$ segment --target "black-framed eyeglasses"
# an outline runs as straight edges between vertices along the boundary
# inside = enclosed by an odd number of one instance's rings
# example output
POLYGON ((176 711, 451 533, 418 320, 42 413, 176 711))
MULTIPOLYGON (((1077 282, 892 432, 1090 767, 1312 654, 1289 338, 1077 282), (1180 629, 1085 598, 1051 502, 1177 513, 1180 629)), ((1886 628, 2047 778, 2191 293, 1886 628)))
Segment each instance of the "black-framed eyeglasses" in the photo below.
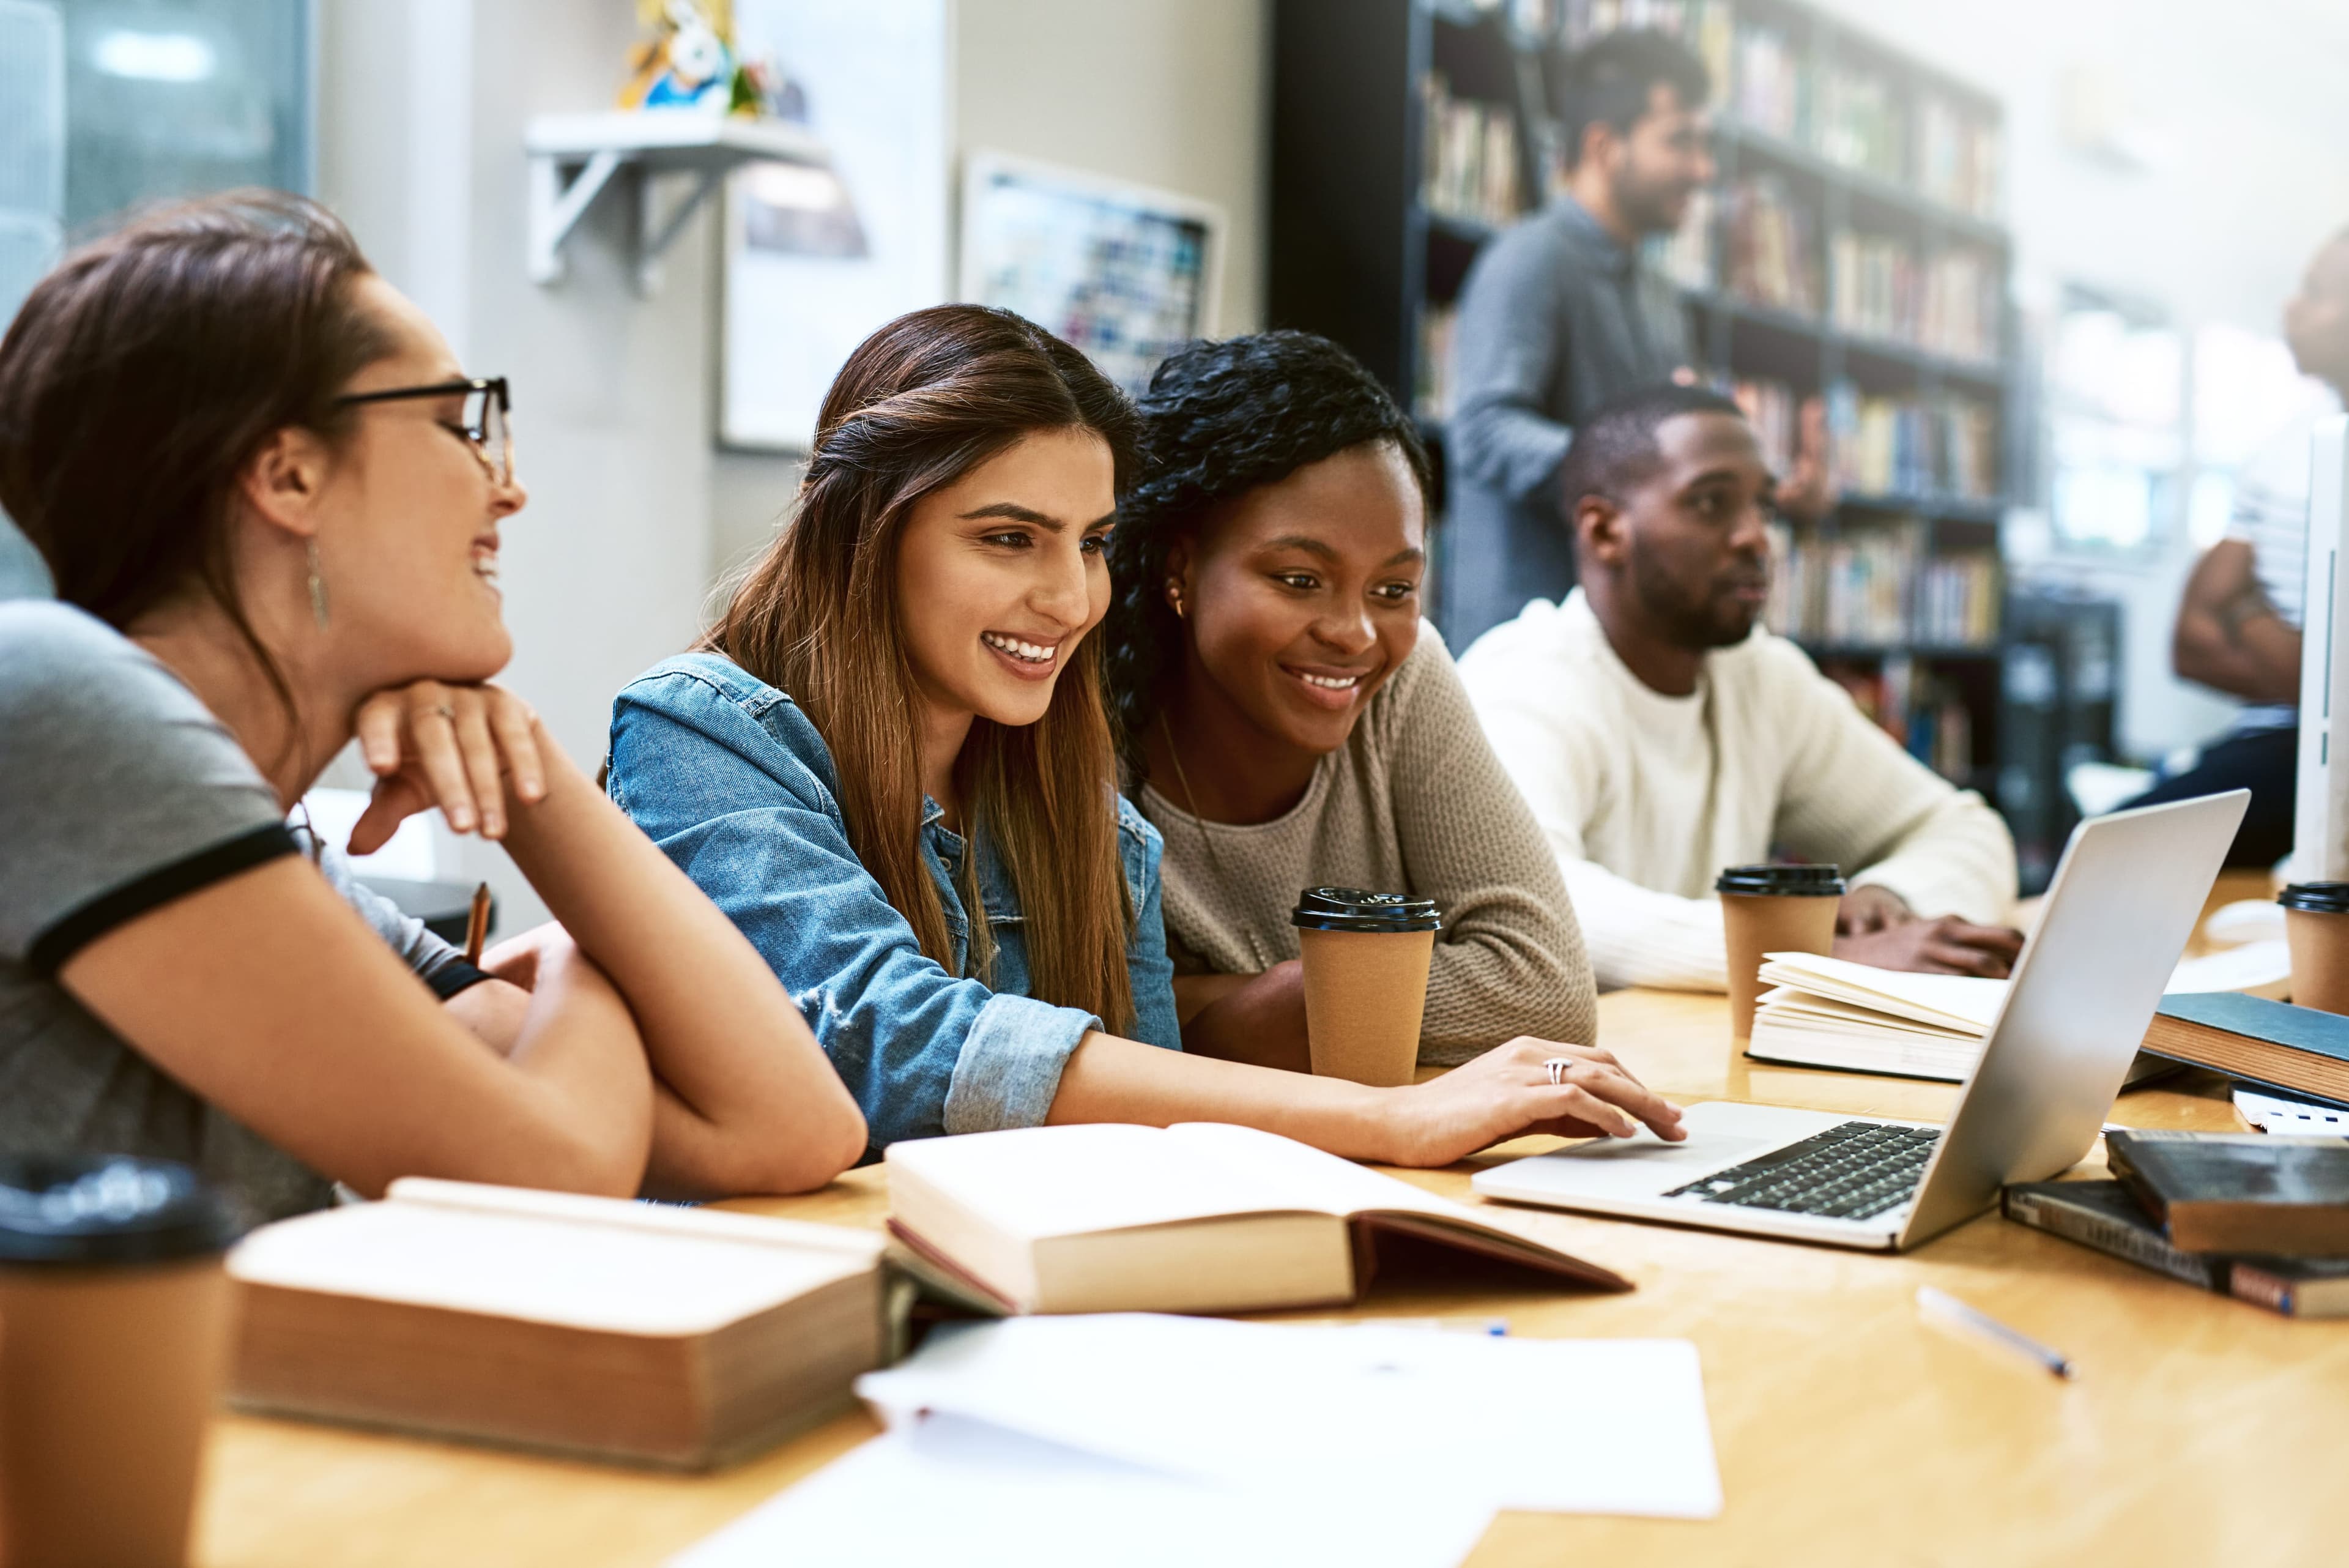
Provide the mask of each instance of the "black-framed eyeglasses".
POLYGON ((502 485, 512 483, 514 470, 510 394, 505 377, 484 379, 460 379, 436 384, 399 388, 345 395, 335 400, 337 407, 415 399, 463 396, 460 431, 496 483, 502 485))

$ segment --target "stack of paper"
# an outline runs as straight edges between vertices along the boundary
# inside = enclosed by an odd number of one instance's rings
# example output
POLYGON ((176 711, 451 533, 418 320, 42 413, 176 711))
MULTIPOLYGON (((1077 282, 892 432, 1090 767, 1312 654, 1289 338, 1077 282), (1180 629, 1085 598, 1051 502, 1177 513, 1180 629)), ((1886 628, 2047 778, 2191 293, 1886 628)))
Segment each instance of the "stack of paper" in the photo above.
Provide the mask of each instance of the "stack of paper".
POLYGON ((1352 1568, 1453 1568, 1502 1509, 1713 1518, 1722 1502, 1694 1346, 1681 1341, 1537 1341, 1361 1325, 1309 1328, 1133 1314, 947 1325, 905 1366, 860 1379, 859 1392, 890 1425, 885 1435, 672 1562, 671 1568, 940 1561, 966 1564, 1241 1564, 1345 1562, 1352 1568))
MULTIPOLYGON (((1819 954, 1771 953, 1759 973, 1767 990, 1758 1003, 1747 1054, 1758 1060, 1961 1082, 1970 1074, 2007 992, 2008 981, 1889 971, 1819 954)), ((2166 989, 2168 992, 2232 991, 2271 995, 2289 981, 2289 956, 2281 940, 2253 943, 2180 961, 2166 989)), ((2131 1067, 2128 1083, 2176 1066, 2141 1054, 2131 1067)))

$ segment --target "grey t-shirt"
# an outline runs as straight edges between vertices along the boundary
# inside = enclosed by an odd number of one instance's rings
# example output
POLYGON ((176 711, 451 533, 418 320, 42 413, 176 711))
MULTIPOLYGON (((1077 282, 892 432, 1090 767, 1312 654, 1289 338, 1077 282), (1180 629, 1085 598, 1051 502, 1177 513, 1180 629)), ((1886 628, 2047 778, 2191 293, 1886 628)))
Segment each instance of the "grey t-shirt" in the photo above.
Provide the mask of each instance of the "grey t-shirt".
MULTIPOLYGON (((331 1199, 331 1182, 166 1076, 55 983, 57 970, 85 945, 159 906, 281 855, 307 854, 319 847, 287 828, 272 790, 229 732, 163 664, 93 617, 62 603, 25 600, 0 604, 0 1150, 121 1152, 184 1161, 196 1168, 254 1222, 321 1206, 331 1199)), ((344 857, 328 848, 316 856, 319 871, 422 981, 445 998, 481 976, 459 952, 354 879, 344 857)))

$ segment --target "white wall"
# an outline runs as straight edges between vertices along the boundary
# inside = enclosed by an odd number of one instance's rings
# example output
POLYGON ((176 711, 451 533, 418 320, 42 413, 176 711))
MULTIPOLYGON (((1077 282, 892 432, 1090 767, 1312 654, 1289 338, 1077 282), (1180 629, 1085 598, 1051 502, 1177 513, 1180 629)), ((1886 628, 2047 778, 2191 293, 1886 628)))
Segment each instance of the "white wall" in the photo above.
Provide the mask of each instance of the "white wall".
MULTIPOLYGON (((791 496, 798 467, 790 458, 713 452, 715 221, 697 219, 667 258, 665 286, 650 300, 636 295, 619 261, 628 214, 611 196, 569 247, 570 277, 548 289, 525 278, 523 126, 531 114, 597 109, 611 101, 636 28, 624 0, 321 0, 320 195, 349 222, 384 275, 429 309, 471 369, 514 379, 518 461, 532 503, 504 531, 502 582, 518 654, 502 680, 538 707, 559 742, 585 767, 601 759, 612 695, 628 678, 691 640, 717 572, 762 544, 791 496)), ((954 68, 957 150, 987 146, 1176 190, 1222 203, 1232 215, 1232 252, 1224 275, 1220 329, 1247 331, 1262 320, 1266 0, 957 0, 954 68)), ((541 918, 542 908, 501 854, 440 833, 442 876, 492 881, 506 933, 541 918)))
MULTIPOLYGON (((1202 198, 1223 206, 1232 224, 1216 322, 1219 336, 1256 330, 1263 323, 1268 151, 1268 0, 956 0, 951 88, 957 158, 974 148, 1005 151, 1202 198)), ((752 555, 770 536, 797 482, 797 462, 771 455, 720 452, 714 469, 713 557, 720 569, 752 555)))
MULTIPOLYGON (((532 502, 504 527, 502 577, 518 654, 502 679, 538 708, 557 742, 585 768, 601 759, 612 694, 631 677, 693 636, 710 556, 710 389, 706 223, 694 226, 669 254, 669 286, 649 300, 636 295, 619 259, 628 213, 610 198, 570 246, 570 277, 548 289, 525 277, 523 124, 532 114, 597 107, 609 101, 635 30, 628 6, 549 0, 326 0, 322 11, 320 194, 349 221, 384 275, 428 306, 473 371, 513 378, 518 465, 532 502)), ((442 875, 492 881, 507 932, 540 917, 542 909, 500 852, 442 836, 442 875)))
MULTIPOLYGON (((2061 280, 2099 285, 2162 302, 2183 327, 2220 321, 2271 334, 2308 256, 2349 214, 2349 5, 2320 0, 1819 0, 1857 26, 1999 95, 2007 120, 2006 219, 2015 235, 2018 286, 2028 298, 2049 299, 2061 280), (2150 168, 2127 171, 2067 148, 2062 124, 2064 78, 2079 67, 2104 72, 2119 86, 2160 149, 2150 168)), ((2146 757, 2199 740, 2224 726, 2232 705, 2177 680, 2168 669, 2169 629, 2193 549, 2180 535, 2150 558, 2123 566, 2059 565, 2048 572, 2122 600, 2126 607, 2122 723, 2125 746, 2146 757)))

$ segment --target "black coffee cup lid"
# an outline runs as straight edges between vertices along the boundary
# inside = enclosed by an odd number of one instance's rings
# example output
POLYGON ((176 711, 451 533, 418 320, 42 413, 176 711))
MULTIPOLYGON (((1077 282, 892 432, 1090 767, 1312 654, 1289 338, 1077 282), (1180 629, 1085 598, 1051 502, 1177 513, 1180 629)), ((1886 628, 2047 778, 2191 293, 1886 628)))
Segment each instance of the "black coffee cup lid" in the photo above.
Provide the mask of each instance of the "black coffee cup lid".
POLYGON ((1808 897, 1840 896, 1847 890, 1837 865, 1790 865, 1770 864, 1727 867, 1719 874, 1715 886, 1715 893, 1730 895, 1808 897))
POLYGON ((2349 913, 2349 881, 2319 880, 2289 884, 2278 896, 2277 902, 2287 909, 2319 913, 2349 913))
POLYGON ((1386 932, 1433 931, 1441 929, 1440 910, 1434 900, 1343 888, 1325 887, 1304 889, 1292 914, 1292 924, 1298 928, 1336 931, 1386 932))
POLYGON ((158 1262, 219 1253, 235 1239, 238 1231, 219 1197, 187 1167, 166 1161, 108 1155, 0 1156, 0 1266, 24 1264, 98 1265, 158 1262))

